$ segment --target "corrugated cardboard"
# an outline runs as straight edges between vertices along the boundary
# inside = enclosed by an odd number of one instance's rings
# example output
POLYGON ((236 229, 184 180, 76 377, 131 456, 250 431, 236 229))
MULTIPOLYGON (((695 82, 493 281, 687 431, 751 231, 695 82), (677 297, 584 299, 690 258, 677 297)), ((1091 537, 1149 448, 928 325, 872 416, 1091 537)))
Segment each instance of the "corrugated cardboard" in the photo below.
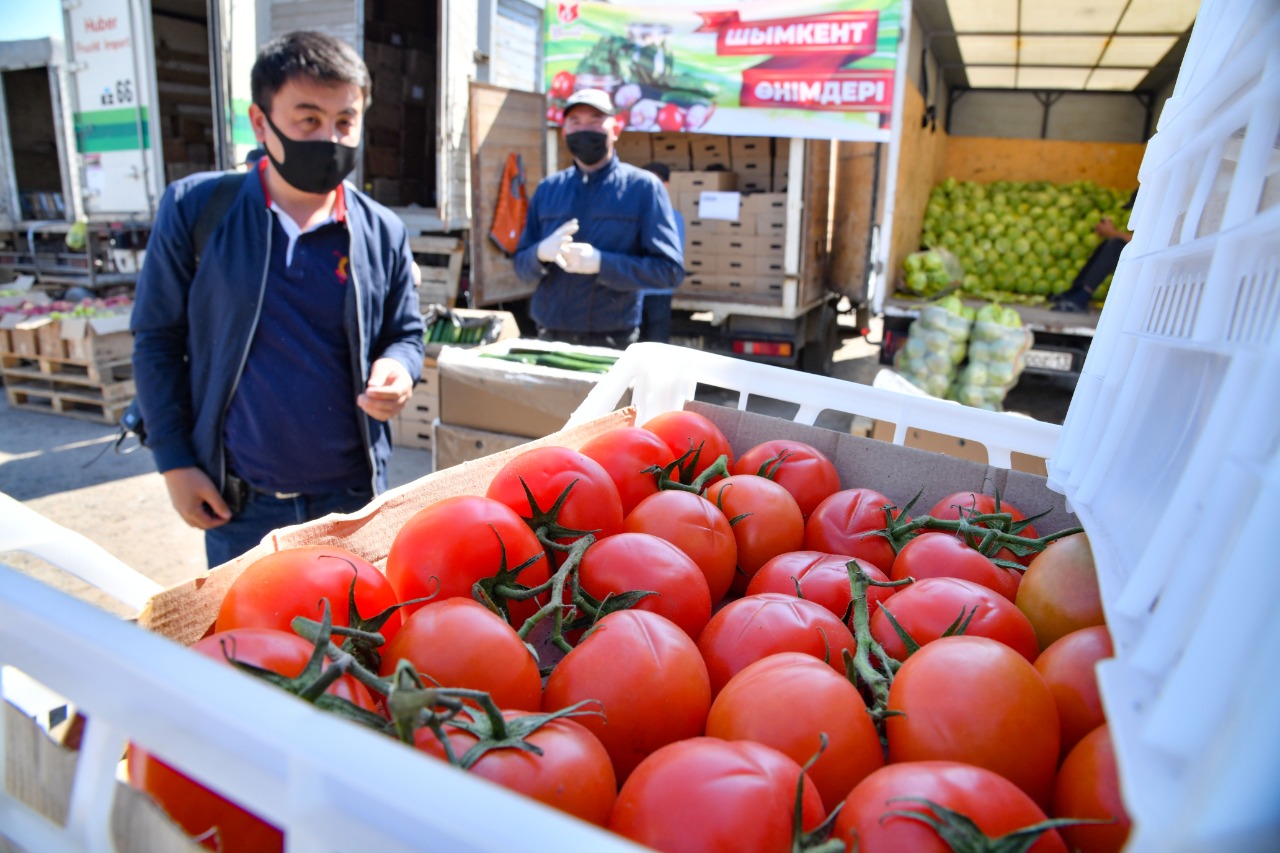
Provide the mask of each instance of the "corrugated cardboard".
POLYGON ((499 433, 443 423, 438 421, 433 426, 432 444, 434 471, 439 471, 527 444, 531 439, 526 436, 499 433))
POLYGON ((737 177, 730 171, 691 171, 689 172, 673 172, 670 177, 669 188, 672 193, 700 193, 706 191, 720 192, 725 191, 732 191, 737 189, 737 177))
POLYGON ((83 318, 65 318, 60 321, 59 326, 67 358, 98 363, 127 359, 132 355, 133 342, 129 327, 131 314, 127 313, 105 317, 83 318))
POLYGON ((621 352, 603 348, 568 346, 558 343, 519 339, 505 341, 468 350, 445 349, 437 362, 440 373, 440 418, 443 423, 508 434, 539 438, 561 429, 599 379, 600 374, 537 366, 483 357, 483 353, 506 353, 514 345, 551 351, 573 350, 615 355, 621 352))
MULTIPOLYGON (((494 318, 498 325, 498 331, 496 337, 486 343, 491 343, 518 338, 520 334, 517 322, 513 314, 507 311, 459 308, 451 308, 450 310, 459 317, 464 319, 483 318, 494 318)), ((465 349, 479 346, 474 344, 454 344, 426 343, 425 348, 425 357, 433 362, 445 347, 465 349)))

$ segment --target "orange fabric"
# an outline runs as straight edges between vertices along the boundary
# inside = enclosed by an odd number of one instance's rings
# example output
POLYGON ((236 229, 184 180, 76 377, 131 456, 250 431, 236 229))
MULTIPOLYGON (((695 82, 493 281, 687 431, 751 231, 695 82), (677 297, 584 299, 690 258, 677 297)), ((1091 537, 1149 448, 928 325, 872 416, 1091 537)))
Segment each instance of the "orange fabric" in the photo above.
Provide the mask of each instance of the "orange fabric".
POLYGON ((489 235, 496 245, 508 256, 514 254, 526 222, 528 203, 522 160, 518 154, 510 153, 506 159, 493 222, 489 235))

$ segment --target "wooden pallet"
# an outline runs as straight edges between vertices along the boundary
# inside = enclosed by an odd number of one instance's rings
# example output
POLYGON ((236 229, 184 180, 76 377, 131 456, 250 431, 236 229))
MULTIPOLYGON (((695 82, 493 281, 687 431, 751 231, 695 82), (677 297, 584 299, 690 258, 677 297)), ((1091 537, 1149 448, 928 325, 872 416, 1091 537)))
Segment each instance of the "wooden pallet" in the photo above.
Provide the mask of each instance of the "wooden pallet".
POLYGON ((0 369, 7 373, 42 379, 55 378, 60 381, 74 382, 84 380, 91 384, 103 385, 127 381, 133 378, 132 362, 129 358, 100 362, 45 356, 21 356, 3 353, 0 357, 0 369))
POLYGON ((55 390, 51 387, 40 387, 26 384, 16 385, 11 377, 6 376, 6 394, 10 407, 45 413, 71 417, 112 425, 119 423, 121 415, 129 406, 131 399, 107 401, 89 394, 55 390))

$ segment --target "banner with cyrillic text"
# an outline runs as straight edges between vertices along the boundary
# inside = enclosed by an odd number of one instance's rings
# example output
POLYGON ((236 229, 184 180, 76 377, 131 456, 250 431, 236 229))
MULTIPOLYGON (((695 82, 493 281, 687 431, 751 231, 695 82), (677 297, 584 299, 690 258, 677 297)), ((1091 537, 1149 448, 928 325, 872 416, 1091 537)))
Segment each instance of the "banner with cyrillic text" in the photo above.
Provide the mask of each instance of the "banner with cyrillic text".
POLYGON ((812 138, 886 142, 890 137, 898 47, 902 29, 902 0, 819 0, 723 2, 612 3, 547 0, 544 47, 549 122, 561 124, 565 99, 579 89, 596 88, 608 92, 627 130, 812 138))

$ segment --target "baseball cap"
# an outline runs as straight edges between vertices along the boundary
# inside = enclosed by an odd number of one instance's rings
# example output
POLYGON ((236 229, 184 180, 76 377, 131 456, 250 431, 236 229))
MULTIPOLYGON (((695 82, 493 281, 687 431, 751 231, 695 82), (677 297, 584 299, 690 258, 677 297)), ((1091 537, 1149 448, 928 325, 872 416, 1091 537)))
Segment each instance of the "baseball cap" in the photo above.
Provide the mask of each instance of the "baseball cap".
POLYGON ((608 93, 599 89, 582 89, 571 94, 565 103, 564 110, 565 115, 574 107, 580 105, 590 106, 608 116, 613 116, 617 113, 608 93))

